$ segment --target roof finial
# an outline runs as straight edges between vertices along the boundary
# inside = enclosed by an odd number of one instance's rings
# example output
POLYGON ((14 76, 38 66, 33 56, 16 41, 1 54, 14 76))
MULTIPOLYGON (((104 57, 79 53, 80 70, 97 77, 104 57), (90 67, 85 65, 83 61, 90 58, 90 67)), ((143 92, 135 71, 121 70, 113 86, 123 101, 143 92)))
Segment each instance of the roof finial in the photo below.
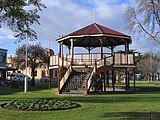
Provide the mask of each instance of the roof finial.
POLYGON ((93 8, 93 23, 96 23, 96 10, 97 9, 93 8))

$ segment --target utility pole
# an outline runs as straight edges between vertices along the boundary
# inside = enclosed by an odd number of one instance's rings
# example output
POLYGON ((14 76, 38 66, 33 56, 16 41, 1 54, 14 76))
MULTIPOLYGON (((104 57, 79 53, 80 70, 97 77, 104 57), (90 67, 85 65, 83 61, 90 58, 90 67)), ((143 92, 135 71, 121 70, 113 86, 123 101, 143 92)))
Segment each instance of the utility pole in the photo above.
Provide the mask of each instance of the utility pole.
MULTIPOLYGON (((26 75, 27 75, 27 71, 28 59, 28 55, 27 57, 28 51, 28 37, 26 40, 26 52, 25 61, 26 75)), ((24 86, 24 93, 27 93, 27 89, 28 85, 27 76, 26 77, 25 75, 25 79, 24 83, 25 81, 24 86)))

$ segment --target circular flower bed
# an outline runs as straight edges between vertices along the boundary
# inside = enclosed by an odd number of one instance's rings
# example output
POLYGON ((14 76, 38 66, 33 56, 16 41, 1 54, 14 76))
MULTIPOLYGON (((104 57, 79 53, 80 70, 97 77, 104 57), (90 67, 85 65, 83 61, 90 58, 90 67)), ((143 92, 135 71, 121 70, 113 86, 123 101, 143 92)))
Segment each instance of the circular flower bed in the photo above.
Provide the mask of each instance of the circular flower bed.
POLYGON ((64 101, 60 101, 53 99, 23 99, 21 100, 15 100, 8 103, 3 104, 0 106, 6 109, 15 110, 20 110, 35 111, 43 111, 58 110, 62 110, 74 108, 82 106, 80 104, 66 100, 64 101))

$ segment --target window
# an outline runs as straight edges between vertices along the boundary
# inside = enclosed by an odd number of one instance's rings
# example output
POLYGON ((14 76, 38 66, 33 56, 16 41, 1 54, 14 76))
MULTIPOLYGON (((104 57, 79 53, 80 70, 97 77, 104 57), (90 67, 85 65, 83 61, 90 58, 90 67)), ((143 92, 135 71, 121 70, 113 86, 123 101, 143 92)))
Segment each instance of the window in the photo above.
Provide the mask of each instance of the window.
POLYGON ((5 60, 4 56, 0 56, 0 63, 5 62, 5 60))
POLYGON ((44 77, 46 76, 45 71, 46 70, 42 70, 42 74, 41 72, 43 78, 44 77))
POLYGON ((6 54, 2 53, 0 53, 0 63, 7 61, 6 60, 6 54))
POLYGON ((35 78, 37 75, 37 70, 35 70, 34 72, 35 78))
MULTIPOLYGON (((35 70, 34 73, 34 77, 38 76, 37 75, 37 70, 35 70)), ((32 72, 31 75, 32 76, 33 76, 32 72)))

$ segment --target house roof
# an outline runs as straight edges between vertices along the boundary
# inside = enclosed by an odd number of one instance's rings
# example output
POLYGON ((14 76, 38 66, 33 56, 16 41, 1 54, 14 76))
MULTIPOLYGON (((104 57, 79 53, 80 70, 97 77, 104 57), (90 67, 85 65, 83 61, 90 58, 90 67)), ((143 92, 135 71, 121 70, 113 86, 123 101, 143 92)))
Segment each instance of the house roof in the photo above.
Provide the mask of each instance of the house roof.
POLYGON ((64 44, 69 45, 70 43, 69 44, 68 40, 73 39, 75 39, 75 46, 86 47, 88 46, 88 47, 98 47, 100 46, 98 40, 99 42, 99 38, 103 38, 103 45, 106 46, 112 46, 112 45, 114 46, 124 44, 125 44, 127 40, 128 43, 131 43, 131 37, 122 33, 111 29, 103 26, 96 23, 94 23, 92 24, 87 26, 83 28, 69 34, 58 39, 56 40, 59 42, 63 41, 64 44), (96 43, 97 41, 97 44, 93 44, 93 42, 96 43), (87 45, 91 45, 89 46, 87 45))

